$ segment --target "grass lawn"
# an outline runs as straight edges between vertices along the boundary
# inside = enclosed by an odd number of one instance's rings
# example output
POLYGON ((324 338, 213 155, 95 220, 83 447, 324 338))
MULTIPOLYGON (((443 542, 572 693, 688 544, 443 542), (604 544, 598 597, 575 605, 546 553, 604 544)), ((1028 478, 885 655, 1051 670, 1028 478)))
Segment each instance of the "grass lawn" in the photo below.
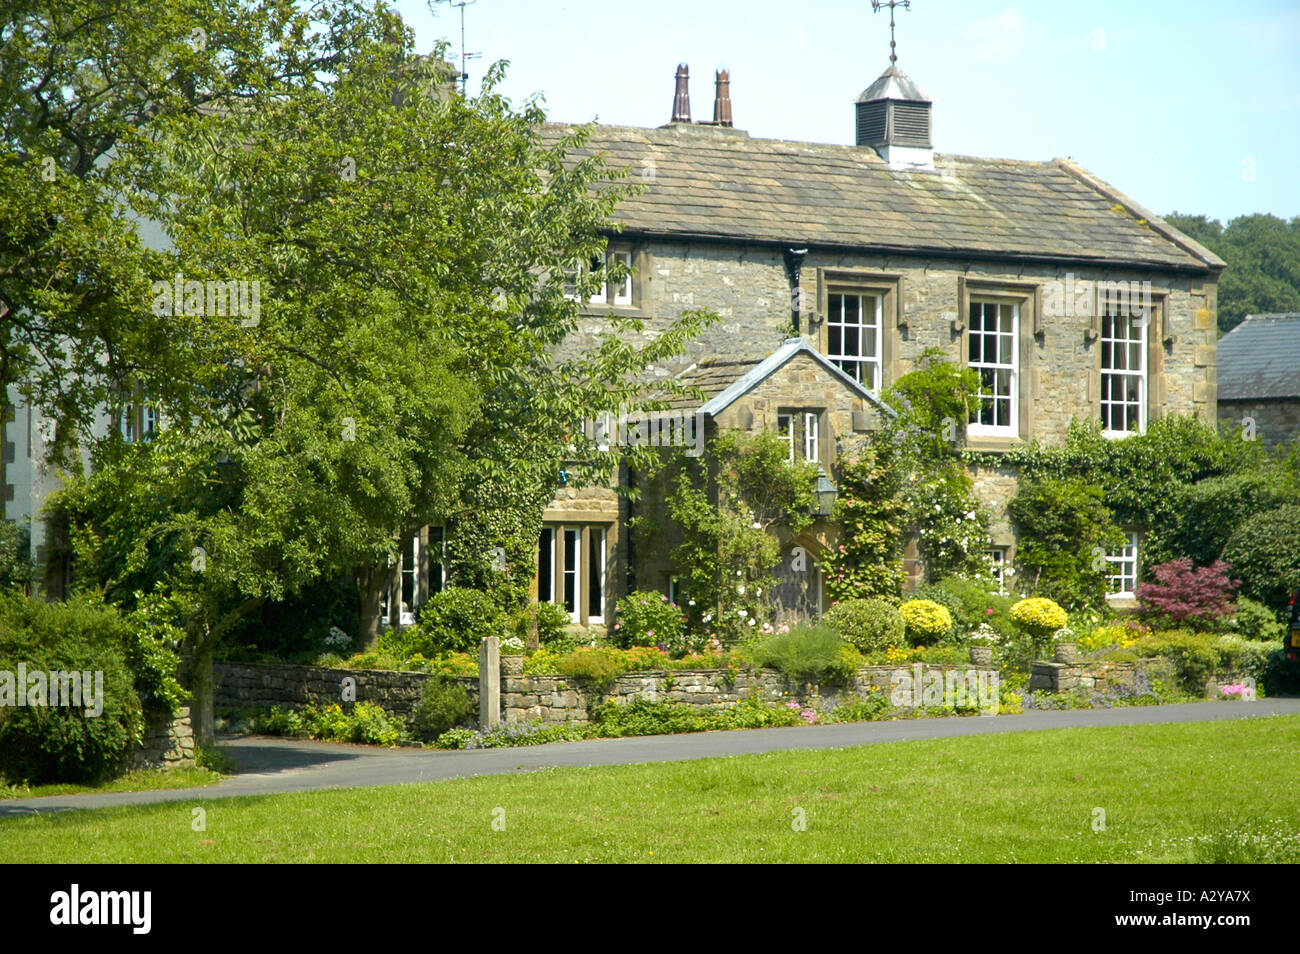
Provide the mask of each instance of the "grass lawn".
POLYGON ((1202 860, 1300 861, 1300 715, 1214 723, 1071 729, 871 745, 849 749, 778 753, 676 763, 572 769, 387 787, 60 813, 0 820, 0 862, 337 862, 430 861, 661 862, 764 861, 1176 862, 1202 860), (192 807, 206 809, 206 831, 192 831, 192 807))
POLYGON ((221 780, 221 775, 206 768, 187 765, 171 769, 132 771, 98 785, 61 783, 30 786, 0 784, 0 799, 11 799, 73 794, 127 792, 198 787, 217 784, 221 780))

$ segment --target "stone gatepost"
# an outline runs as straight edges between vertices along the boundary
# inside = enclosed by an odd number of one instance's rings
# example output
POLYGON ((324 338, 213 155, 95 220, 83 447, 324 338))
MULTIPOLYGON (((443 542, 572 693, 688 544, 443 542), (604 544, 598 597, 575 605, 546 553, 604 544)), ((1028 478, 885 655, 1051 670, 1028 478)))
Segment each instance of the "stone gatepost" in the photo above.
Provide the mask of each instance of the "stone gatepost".
POLYGON ((479 730, 486 730, 500 725, 501 704, 500 695, 501 684, 500 637, 494 636, 482 639, 480 648, 479 681, 479 730))

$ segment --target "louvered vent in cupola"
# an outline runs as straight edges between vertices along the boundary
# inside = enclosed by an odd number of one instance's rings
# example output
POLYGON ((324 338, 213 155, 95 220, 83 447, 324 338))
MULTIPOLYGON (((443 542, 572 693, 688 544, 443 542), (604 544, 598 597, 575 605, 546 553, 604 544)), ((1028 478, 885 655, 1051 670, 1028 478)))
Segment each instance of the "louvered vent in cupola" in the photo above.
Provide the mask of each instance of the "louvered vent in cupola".
POLYGON ((933 156, 931 136, 931 99, 895 65, 891 65, 856 101, 856 144, 873 148, 895 169, 933 169, 933 156))

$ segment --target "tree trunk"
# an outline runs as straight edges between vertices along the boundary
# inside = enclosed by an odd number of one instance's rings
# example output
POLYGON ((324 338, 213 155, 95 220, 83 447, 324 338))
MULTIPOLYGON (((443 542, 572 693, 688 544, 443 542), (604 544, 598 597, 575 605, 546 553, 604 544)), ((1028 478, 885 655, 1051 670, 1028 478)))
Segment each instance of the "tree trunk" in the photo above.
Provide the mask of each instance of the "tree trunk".
POLYGON ((191 708, 191 718, 196 744, 202 747, 212 748, 215 744, 214 698, 215 694, 213 667, 215 642, 205 624, 203 634, 195 640, 191 659, 190 688, 193 698, 191 708))
POLYGON ((379 635, 381 597, 389 582, 388 574, 378 567, 365 567, 358 569, 356 577, 361 596, 359 630, 363 651, 369 651, 376 647, 379 635))

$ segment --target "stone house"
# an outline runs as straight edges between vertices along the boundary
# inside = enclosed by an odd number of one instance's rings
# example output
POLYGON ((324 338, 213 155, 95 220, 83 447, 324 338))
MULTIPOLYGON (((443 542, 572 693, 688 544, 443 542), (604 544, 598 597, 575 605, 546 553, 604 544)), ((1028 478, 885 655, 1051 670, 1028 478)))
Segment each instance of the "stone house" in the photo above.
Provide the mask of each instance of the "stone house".
MULTIPOLYGON (((776 429, 803 455, 809 425, 819 428, 811 453, 830 471, 836 441, 868 429, 880 394, 931 349, 980 372, 982 400, 961 434, 966 447, 997 453, 1034 441, 1061 442, 1072 419, 1100 420, 1106 435, 1122 440, 1165 414, 1189 414, 1216 419, 1216 293, 1223 260, 1069 158, 1038 162, 945 155, 932 149, 932 100, 893 64, 853 104, 854 145, 755 139, 732 124, 729 76, 717 73, 713 121, 691 122, 687 67, 678 67, 671 122, 656 128, 598 126, 579 155, 598 153, 645 186, 619 207, 607 255, 631 266, 631 277, 583 303, 583 321, 566 348, 589 348, 609 315, 635 316, 651 337, 688 309, 710 309, 722 320, 696 337, 676 366, 659 371, 711 386, 710 405, 743 381, 744 399, 713 407, 708 426, 776 429)), ((639 546, 628 530, 629 504, 611 487, 561 488, 545 512, 538 559, 537 596, 563 604, 577 623, 606 623, 616 599, 633 587, 673 588, 672 566, 639 546)), ((1010 467, 975 471, 976 493, 994 517, 988 557, 999 574, 1013 562, 1016 542, 1004 508, 1017 483, 1010 467)), ((1140 538, 1132 531, 1125 547, 1109 555, 1113 596, 1123 601, 1136 586, 1140 538)), ((807 611, 820 604, 820 592, 795 599, 807 611)))
POLYGON ((1221 427, 1228 430, 1243 430, 1243 436, 1262 440, 1269 448, 1292 444, 1300 433, 1300 312, 1248 316, 1218 342, 1218 366, 1217 414, 1221 427))

